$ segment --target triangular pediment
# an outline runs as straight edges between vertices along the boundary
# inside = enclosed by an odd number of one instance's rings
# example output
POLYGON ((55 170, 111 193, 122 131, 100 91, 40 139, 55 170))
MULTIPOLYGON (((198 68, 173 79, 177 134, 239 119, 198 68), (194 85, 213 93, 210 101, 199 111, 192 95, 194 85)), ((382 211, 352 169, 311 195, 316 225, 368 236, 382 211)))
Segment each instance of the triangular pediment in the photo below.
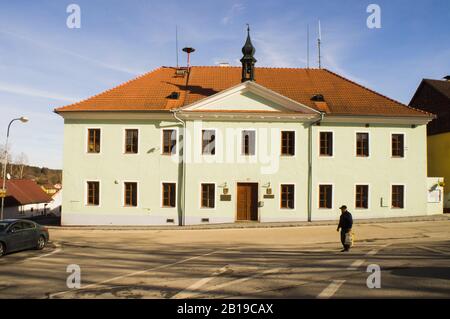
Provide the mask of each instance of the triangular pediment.
POLYGON ((182 108, 183 111, 195 111, 222 112, 226 111, 235 112, 272 112, 289 113, 296 112, 306 114, 313 114, 318 113, 316 110, 297 102, 252 81, 248 81, 239 84, 189 105, 182 108))

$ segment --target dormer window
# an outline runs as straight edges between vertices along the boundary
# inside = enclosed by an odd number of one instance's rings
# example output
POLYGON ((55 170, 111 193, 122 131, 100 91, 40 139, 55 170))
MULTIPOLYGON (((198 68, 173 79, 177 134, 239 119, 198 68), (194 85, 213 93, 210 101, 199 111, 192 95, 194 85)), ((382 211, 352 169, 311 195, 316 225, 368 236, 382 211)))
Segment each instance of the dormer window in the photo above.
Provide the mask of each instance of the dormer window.
POLYGON ((178 92, 173 92, 166 97, 169 99, 178 99, 180 95, 180 93, 178 92))

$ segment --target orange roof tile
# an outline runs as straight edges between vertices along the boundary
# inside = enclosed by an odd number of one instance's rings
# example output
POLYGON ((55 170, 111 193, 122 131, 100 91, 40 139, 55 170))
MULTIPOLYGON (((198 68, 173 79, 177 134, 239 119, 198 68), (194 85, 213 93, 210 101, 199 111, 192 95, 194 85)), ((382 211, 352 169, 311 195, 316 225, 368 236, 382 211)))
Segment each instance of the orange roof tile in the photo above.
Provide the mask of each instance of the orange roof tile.
MULTIPOLYGON (((176 74, 176 68, 170 67, 161 67, 118 86, 82 101, 66 106, 55 109, 56 113, 76 111, 167 111, 189 104, 236 85, 240 83, 241 75, 241 67, 197 66, 192 66, 188 76, 181 76, 176 74), (169 95, 173 92, 180 92, 179 99, 170 99, 169 95)), ((325 69, 275 68, 256 67, 255 72, 255 81, 263 86, 309 107, 320 110, 311 97, 317 94, 323 95, 330 114, 339 115, 371 115, 394 116, 432 116, 432 114, 408 106, 373 91, 345 78, 325 69)))

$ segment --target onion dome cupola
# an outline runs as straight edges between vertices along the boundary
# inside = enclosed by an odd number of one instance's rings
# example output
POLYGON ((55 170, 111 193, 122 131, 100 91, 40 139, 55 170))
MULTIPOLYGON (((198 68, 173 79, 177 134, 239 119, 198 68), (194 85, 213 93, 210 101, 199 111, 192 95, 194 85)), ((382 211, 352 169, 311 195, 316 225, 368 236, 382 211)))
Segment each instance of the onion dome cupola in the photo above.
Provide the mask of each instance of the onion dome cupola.
POLYGON ((242 77, 241 82, 244 82, 249 80, 254 81, 254 71, 255 67, 254 66, 257 61, 254 57, 255 51, 255 49, 252 44, 250 36, 250 29, 248 23, 247 25, 247 38, 245 43, 242 49, 243 56, 240 61, 241 61, 242 65, 242 77))

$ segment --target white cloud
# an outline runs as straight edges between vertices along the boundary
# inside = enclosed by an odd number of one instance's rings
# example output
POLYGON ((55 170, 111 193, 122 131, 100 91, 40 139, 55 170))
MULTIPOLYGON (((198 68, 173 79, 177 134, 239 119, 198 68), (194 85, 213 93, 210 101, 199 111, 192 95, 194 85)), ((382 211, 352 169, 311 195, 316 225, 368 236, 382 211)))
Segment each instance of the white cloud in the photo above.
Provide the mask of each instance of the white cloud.
POLYGON ((238 15, 243 13, 245 9, 245 6, 241 3, 235 3, 235 5, 234 3, 229 11, 228 11, 227 15, 222 18, 221 22, 225 25, 232 23, 235 16, 236 17, 238 15))
POLYGON ((129 74, 134 75, 138 75, 142 72, 125 67, 102 62, 80 54, 70 50, 58 48, 50 45, 41 41, 36 40, 13 32, 1 30, 0 32, 11 37, 22 40, 26 41, 34 45, 53 51, 61 53, 83 60, 100 67, 112 70, 129 74))
POLYGON ((44 98, 68 102, 75 102, 81 100, 78 98, 70 97, 62 95, 57 93, 49 92, 32 88, 21 86, 12 85, 7 83, 0 83, 0 91, 15 94, 23 95, 27 96, 44 98))

